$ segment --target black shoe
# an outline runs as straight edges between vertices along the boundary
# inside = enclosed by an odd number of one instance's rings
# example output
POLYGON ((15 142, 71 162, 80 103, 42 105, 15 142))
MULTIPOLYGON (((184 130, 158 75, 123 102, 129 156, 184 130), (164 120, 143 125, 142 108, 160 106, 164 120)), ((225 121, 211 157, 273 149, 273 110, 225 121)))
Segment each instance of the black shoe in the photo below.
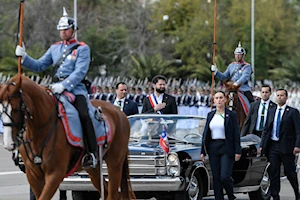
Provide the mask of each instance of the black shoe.
POLYGON ((85 169, 92 168, 96 168, 98 162, 97 155, 98 154, 91 153, 87 153, 89 154, 85 154, 82 159, 82 168, 85 169))

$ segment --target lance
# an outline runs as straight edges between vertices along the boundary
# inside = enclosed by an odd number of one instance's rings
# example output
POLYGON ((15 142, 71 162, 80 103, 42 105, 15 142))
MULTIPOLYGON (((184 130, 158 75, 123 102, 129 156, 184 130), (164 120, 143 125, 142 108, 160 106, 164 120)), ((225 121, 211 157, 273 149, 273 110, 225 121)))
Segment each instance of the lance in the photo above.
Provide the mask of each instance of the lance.
MULTIPOLYGON (((22 46, 23 40, 23 29, 24 13, 24 0, 22 0, 20 1, 19 16, 19 45, 22 46)), ((18 57, 18 75, 21 75, 21 65, 22 57, 18 57)))
MULTIPOLYGON (((214 28, 213 45, 213 65, 216 65, 216 27, 217 19, 216 21, 217 15, 217 0, 215 0, 214 3, 214 28)), ((211 96, 215 95, 214 94, 214 86, 215 82, 214 77, 214 71, 212 71, 212 77, 211 92, 211 96)), ((213 105, 211 102, 211 107, 212 109, 213 105)))

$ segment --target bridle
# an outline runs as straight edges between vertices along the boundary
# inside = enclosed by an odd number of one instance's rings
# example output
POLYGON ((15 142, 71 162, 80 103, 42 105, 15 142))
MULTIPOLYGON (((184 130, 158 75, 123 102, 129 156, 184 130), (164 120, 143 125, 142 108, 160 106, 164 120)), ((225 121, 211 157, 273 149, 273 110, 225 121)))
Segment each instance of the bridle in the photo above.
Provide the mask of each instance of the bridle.
MULTIPOLYGON (((58 111, 57 107, 58 105, 56 100, 56 105, 54 110, 45 123, 37 130, 35 134, 33 134, 33 137, 27 140, 23 140, 25 139, 24 134, 26 131, 26 120, 28 119, 32 120, 34 118, 33 117, 30 113, 29 109, 24 102, 22 91, 21 89, 7 97, 7 104, 5 107, 1 101, 0 104, 2 104, 3 108, 3 113, 1 113, 1 115, 5 114, 10 118, 11 122, 12 123, 3 123, 3 126, 17 127, 17 134, 16 136, 17 140, 17 144, 18 148, 23 143, 28 158, 31 162, 38 165, 45 164, 49 161, 53 154, 54 147, 53 149, 52 147, 51 154, 47 160, 44 163, 42 157, 43 151, 50 138, 55 129, 55 138, 53 144, 53 148, 55 144, 57 136, 57 127, 58 117, 55 118, 55 121, 51 127, 49 132, 48 133, 46 138, 43 143, 40 153, 39 152, 36 156, 33 152, 32 148, 30 144, 42 131, 47 124, 50 123, 51 119, 56 116, 58 111), (20 114, 20 119, 22 119, 18 122, 15 122, 11 115, 8 112, 8 107, 10 103, 13 98, 19 98, 20 100, 19 105, 19 109, 14 109, 14 110, 19 112, 20 114), (33 159, 30 158, 29 153, 32 155, 33 159)), ((17 85, 13 82, 9 82, 6 84, 14 86, 17 85)))
MULTIPOLYGON (((3 126, 17 127, 17 138, 18 146, 22 143, 23 139, 23 135, 26 130, 26 126, 25 122, 27 118, 27 116, 31 119, 33 119, 32 115, 30 113, 29 109, 24 102, 22 92, 22 90, 19 90, 18 92, 11 95, 7 97, 7 104, 6 106, 1 102, 3 109, 1 115, 3 115, 3 113, 8 117, 10 118, 11 122, 9 123, 3 123, 3 126), (9 107, 11 100, 14 98, 20 98, 19 107, 19 109, 15 109, 15 111, 20 112, 20 119, 22 119, 18 122, 15 122, 8 112, 8 105, 9 107)), ((15 83, 13 82, 9 82, 6 84, 15 86, 15 83)))
POLYGON ((237 92, 233 90, 229 90, 225 92, 229 93, 228 94, 228 109, 232 111, 235 110, 236 110, 234 103, 235 97, 234 95, 238 93, 237 92))

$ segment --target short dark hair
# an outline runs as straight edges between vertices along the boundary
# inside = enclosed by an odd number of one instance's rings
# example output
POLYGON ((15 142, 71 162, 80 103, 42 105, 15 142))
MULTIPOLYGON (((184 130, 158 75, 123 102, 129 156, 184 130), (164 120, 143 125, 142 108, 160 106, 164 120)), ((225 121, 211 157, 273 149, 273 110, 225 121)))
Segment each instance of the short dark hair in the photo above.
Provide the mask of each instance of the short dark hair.
POLYGON ((288 93, 286 89, 280 88, 276 90, 278 91, 276 92, 281 91, 285 91, 286 96, 288 97, 288 93))
POLYGON ((220 93, 222 93, 224 96, 225 98, 226 95, 224 91, 220 90, 218 91, 216 91, 215 94, 220 93))
POLYGON ((155 84, 160 80, 165 80, 163 81, 167 82, 167 78, 165 76, 161 75, 157 75, 153 77, 152 82, 154 84, 155 84))
POLYGON ((125 85, 127 86, 125 82, 120 82, 116 84, 116 88, 117 90, 120 84, 125 85))
POLYGON ((271 87, 268 85, 262 85, 261 89, 262 88, 265 87, 269 88, 269 92, 271 92, 271 87))

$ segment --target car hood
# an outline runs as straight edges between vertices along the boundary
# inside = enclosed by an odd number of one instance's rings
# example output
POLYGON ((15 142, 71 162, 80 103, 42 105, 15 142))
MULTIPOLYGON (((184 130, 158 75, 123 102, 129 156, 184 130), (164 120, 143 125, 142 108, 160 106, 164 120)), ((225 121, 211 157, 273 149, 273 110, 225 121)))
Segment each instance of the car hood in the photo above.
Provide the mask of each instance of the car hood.
MULTIPOLYGON (((159 142, 154 142, 148 143, 150 142, 147 142, 143 143, 130 143, 129 146, 130 155, 160 155, 165 154, 162 148, 160 147, 159 142)), ((201 146, 199 145, 179 143, 173 144, 171 143, 169 144, 170 148, 170 152, 182 152, 180 151, 189 152, 193 152, 195 151, 199 153, 198 155, 200 155, 201 146)))

